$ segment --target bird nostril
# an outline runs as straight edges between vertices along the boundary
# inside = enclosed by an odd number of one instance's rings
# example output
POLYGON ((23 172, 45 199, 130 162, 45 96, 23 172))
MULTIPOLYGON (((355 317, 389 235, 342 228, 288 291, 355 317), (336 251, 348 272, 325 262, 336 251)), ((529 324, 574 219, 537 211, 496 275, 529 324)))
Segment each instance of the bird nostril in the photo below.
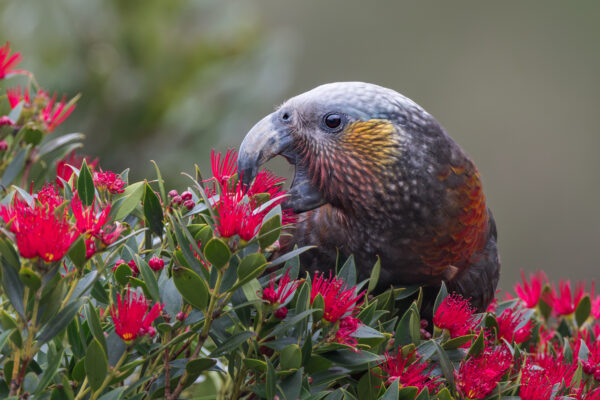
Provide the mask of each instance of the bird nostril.
POLYGON ((281 116, 281 117, 283 121, 288 122, 291 118, 290 113, 288 111, 284 111, 281 116))

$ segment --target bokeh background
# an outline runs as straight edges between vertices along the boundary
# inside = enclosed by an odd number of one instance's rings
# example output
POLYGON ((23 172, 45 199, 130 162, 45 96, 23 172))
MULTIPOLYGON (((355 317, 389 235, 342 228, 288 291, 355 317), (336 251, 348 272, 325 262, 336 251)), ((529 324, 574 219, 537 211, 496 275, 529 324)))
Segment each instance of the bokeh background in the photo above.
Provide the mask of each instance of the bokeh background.
MULTIPOLYGON (((327 81, 363 80, 394 88, 423 105, 471 155, 482 173, 486 195, 497 220, 503 268, 501 286, 506 289, 517 279, 520 270, 544 269, 553 278, 600 280, 600 215, 598 208, 600 193, 600 124, 600 2, 592 0, 573 2, 557 0, 484 2, 478 1, 436 1, 364 2, 344 0, 331 1, 105 0, 3 0, 0 4, 0 44, 7 40, 26 57, 21 66, 36 73, 39 82, 49 90, 83 95, 74 114, 60 129, 87 133, 85 153, 100 158, 102 167, 118 171, 131 167, 133 177, 153 176, 150 159, 158 161, 171 187, 182 189, 186 183, 179 171, 191 171, 195 162, 207 171, 211 148, 237 147, 248 128, 285 99, 327 81)), ((289 174, 290 168, 281 162, 271 165, 281 174, 289 174)))

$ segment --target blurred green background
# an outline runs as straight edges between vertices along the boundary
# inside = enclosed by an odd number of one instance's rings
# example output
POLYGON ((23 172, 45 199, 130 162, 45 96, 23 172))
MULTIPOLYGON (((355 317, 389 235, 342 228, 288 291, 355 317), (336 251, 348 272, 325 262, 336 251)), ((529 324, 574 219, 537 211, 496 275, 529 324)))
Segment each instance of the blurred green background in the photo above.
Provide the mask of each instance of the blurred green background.
MULTIPOLYGON (((21 66, 34 72, 43 87, 72 95, 81 91, 82 98, 73 116, 61 128, 64 132, 78 130, 88 134, 85 152, 100 158, 102 167, 119 171, 130 166, 134 177, 153 176, 149 159, 157 160, 172 186, 181 189, 186 184, 179 171, 191 171, 196 162, 207 172, 210 148, 237 147, 248 128, 285 99, 327 81, 363 80, 394 88, 423 105, 471 155, 482 173, 486 194, 498 224, 503 270, 501 285, 506 289, 517 279, 519 270, 545 269, 552 278, 600 279, 600 265, 596 250, 600 243, 600 187, 598 150, 600 146, 600 1, 567 2, 558 0, 485 2, 477 1, 413 1, 407 2, 305 1, 61 0, 3 0, 0 4, 0 42, 7 40, 26 57, 21 66)), ((280 174, 289 174, 290 168, 281 162, 272 165, 280 174)))

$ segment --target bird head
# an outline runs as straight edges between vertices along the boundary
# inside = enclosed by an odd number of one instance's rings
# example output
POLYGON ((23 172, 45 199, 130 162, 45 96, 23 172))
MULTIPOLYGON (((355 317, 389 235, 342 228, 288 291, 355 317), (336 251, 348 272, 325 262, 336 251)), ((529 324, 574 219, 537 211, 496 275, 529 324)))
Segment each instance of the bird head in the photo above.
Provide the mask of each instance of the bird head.
POLYGON ((376 201, 378 197, 397 190, 398 179, 402 174, 403 163, 409 145, 418 147, 417 153, 426 153, 429 141, 417 134, 425 124, 434 124, 437 135, 443 132, 435 120, 413 101, 392 90, 371 84, 359 82, 340 82, 323 85, 290 99, 260 121, 248 132, 240 147, 238 159, 238 169, 241 173, 243 183, 248 184, 255 177, 260 166, 279 154, 295 167, 295 174, 289 193, 290 197, 284 205, 297 213, 308 211, 327 203, 346 210, 359 211, 356 207, 376 201))

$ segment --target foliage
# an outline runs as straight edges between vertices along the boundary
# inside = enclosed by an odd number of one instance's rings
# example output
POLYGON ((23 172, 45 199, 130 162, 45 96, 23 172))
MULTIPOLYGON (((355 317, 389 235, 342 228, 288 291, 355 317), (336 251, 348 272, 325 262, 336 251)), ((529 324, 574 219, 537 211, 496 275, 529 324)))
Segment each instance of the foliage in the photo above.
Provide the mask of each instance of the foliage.
POLYGON ((377 262, 369 281, 357 282, 353 257, 336 266, 336 274, 303 274, 298 256, 308 248, 282 253, 279 242, 292 232, 295 216, 280 206, 286 196, 279 178, 263 170, 249 188, 241 185, 235 169, 235 152, 213 153, 212 178, 203 180, 197 167, 188 190, 182 193, 168 189, 156 165, 156 179, 128 183, 128 170, 118 174, 101 170, 96 161, 66 157, 79 143, 81 135, 54 136, 55 129, 73 110, 76 100, 59 102, 42 91, 28 71, 16 70, 7 45, 0 54, 1 84, 19 73, 29 77, 27 89, 11 95, 10 113, 2 117, 0 174, 3 191, 0 210, 1 229, 0 394, 3 398, 77 399, 136 399, 188 397, 195 393, 203 398, 238 399, 477 399, 600 399, 600 347, 594 338, 599 334, 600 298, 578 285, 573 294, 570 282, 561 282, 557 291, 540 272, 515 287, 517 297, 494 303, 485 313, 475 314, 466 300, 441 288, 434 305, 426 304, 421 287, 404 287, 373 294, 381 266, 377 262), (432 314, 432 326, 420 314, 432 314))

